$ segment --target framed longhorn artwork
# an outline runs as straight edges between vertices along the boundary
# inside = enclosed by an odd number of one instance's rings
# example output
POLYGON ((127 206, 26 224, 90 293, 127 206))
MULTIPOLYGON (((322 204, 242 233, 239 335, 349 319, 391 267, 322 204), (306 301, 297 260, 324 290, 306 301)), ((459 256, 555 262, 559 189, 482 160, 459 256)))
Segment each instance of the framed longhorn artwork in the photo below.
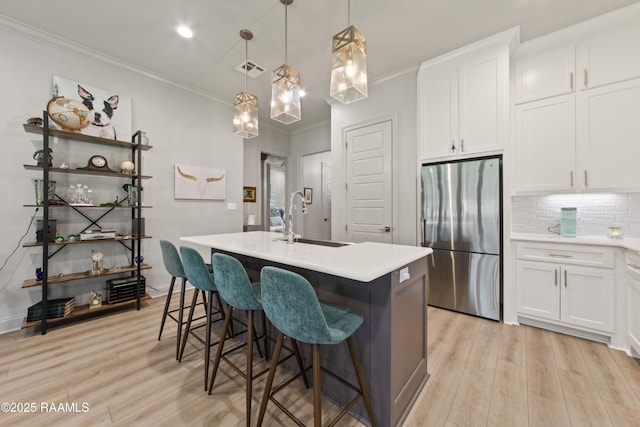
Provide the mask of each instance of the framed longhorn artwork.
POLYGON ((174 164, 174 171, 175 182, 174 187, 174 199, 180 199, 213 200, 225 200, 226 196, 226 170, 181 164, 174 164))

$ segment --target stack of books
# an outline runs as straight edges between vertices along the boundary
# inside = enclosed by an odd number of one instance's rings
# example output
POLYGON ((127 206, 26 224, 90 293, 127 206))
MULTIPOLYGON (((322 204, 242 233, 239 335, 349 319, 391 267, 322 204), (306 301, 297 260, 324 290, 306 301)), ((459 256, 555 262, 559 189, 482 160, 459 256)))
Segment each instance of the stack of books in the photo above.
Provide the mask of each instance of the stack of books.
MULTIPOLYGON (((68 298, 49 300, 47 302, 47 319, 59 318, 68 316, 73 310, 75 306, 75 298, 68 298)), ((39 302, 28 308, 27 322, 38 321, 42 319, 42 302, 39 302)))

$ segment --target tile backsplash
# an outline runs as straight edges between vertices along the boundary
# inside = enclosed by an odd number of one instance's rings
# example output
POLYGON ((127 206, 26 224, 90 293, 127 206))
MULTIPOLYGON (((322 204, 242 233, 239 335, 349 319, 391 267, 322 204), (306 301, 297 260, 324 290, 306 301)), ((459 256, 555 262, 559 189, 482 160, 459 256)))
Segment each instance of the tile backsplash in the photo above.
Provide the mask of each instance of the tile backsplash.
POLYGON ((548 228, 560 224, 560 212, 562 207, 577 207, 577 236, 606 236, 608 226, 622 226, 624 237, 633 238, 640 238, 640 193, 586 193, 584 194, 562 194, 546 195, 512 196, 512 231, 518 233, 530 233, 549 234, 548 228))

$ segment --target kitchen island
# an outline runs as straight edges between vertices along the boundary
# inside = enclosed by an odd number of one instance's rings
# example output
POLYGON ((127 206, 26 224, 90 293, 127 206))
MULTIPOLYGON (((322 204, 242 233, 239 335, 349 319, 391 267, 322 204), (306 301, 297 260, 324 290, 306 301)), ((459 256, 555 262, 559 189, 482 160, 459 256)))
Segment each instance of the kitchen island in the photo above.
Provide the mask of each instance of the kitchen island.
MULTIPOLYGON (((326 242, 316 242, 287 244, 282 233, 254 232, 182 237, 182 241, 210 248, 212 252, 226 253, 240 259, 253 281, 258 280, 261 268, 268 265, 284 268, 302 275, 313 285, 320 299, 348 307, 363 316, 364 323, 353 336, 370 391, 377 423, 382 426, 394 426, 402 423, 427 379, 427 256, 432 252, 429 248, 384 244, 371 242, 328 246, 326 242)), ((338 375, 353 383, 357 383, 346 344, 323 348, 323 366, 327 366, 338 375)), ((352 398, 352 392, 329 376, 323 375, 322 392, 341 407, 352 398)), ((359 401, 349 412, 364 423, 369 423, 363 403, 359 401)), ((309 361, 309 354, 305 348, 305 360, 309 361)))

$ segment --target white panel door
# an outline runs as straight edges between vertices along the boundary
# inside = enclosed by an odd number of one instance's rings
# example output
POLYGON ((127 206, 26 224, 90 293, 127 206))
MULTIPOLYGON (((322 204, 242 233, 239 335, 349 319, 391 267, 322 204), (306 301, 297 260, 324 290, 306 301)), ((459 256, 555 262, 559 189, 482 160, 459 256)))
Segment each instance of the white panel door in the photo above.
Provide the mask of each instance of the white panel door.
POLYGON ((346 214, 347 240, 355 243, 368 241, 375 242, 392 243, 392 166, 392 121, 383 122, 347 131, 346 136, 346 177, 347 181, 346 202, 347 210, 346 214))
MULTIPOLYGON (((332 204, 332 191, 331 164, 325 160, 322 164, 322 204, 323 226, 323 230, 322 239, 331 240, 331 226, 332 204)), ((331 160, 329 155, 327 160, 331 160)))

